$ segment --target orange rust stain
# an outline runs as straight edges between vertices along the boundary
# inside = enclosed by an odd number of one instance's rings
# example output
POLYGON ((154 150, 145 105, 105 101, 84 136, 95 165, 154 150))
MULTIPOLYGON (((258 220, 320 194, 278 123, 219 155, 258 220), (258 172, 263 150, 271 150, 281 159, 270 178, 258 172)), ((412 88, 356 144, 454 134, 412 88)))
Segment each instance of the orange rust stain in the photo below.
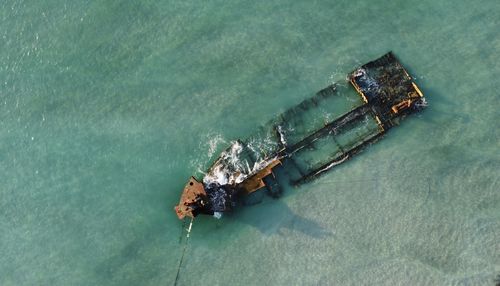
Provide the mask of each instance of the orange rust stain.
POLYGON ((194 177, 191 177, 185 187, 182 194, 178 205, 174 208, 179 219, 182 219, 187 216, 190 217, 194 217, 190 204, 193 204, 199 197, 204 198, 206 197, 206 193, 202 183, 198 182, 194 177))
POLYGON ((268 175, 272 173, 272 169, 279 164, 281 164, 281 160, 275 160, 263 169, 244 181, 237 186, 242 189, 246 194, 249 194, 265 186, 265 184, 262 179, 268 175))
POLYGON ((413 102, 409 99, 404 101, 403 101, 393 106, 392 106, 391 110, 392 108, 393 113, 398 113, 403 110, 411 106, 411 102, 413 102))

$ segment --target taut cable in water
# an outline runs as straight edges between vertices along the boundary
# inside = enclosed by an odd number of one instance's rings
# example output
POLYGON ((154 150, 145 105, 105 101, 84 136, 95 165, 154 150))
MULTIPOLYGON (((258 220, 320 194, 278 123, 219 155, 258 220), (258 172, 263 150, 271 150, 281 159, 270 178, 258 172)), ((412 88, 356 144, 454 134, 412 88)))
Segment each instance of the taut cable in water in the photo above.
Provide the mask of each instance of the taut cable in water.
MULTIPOLYGON (((174 286, 176 286, 178 282, 180 272, 185 254, 188 244, 190 236, 190 231, 191 231, 194 218, 191 218, 188 229, 185 230, 187 230, 187 234, 181 257, 179 263, 176 276, 174 283, 174 286)), ((184 223, 183 225, 183 230, 184 228, 184 223)))

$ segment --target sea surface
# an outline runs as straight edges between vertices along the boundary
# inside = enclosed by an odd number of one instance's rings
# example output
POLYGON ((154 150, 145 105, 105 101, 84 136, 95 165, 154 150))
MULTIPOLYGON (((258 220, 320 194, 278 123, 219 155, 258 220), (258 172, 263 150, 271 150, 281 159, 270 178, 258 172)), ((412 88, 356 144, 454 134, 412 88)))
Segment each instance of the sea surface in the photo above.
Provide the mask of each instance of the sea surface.
POLYGON ((0 2, 0 285, 174 285, 183 249, 187 247, 176 285, 493 285, 500 268, 500 2, 496 1, 187 1, 35 1, 7 0, 0 2), (190 175, 202 176, 209 163, 235 139, 248 137, 258 127, 333 82, 344 84, 347 72, 391 50, 403 62, 427 98, 429 105, 424 112, 408 118, 360 155, 309 184, 286 189, 283 197, 243 208, 222 218, 200 217, 194 221, 189 242, 173 208, 190 175))

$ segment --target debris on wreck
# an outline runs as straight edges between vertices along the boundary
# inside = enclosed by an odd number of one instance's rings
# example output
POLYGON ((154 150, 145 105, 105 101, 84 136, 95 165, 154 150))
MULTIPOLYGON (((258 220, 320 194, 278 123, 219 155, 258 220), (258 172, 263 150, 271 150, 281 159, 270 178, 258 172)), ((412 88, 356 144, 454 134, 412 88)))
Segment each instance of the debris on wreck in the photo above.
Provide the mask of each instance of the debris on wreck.
POLYGON ((266 190, 272 197, 277 197, 282 193, 277 180, 277 174, 280 169, 287 168, 286 174, 294 184, 302 184, 318 176, 349 159, 368 145, 376 141, 407 115, 422 110, 427 104, 422 93, 406 70, 393 54, 389 53, 360 67, 348 74, 347 79, 355 89, 332 84, 310 98, 285 112, 267 124, 260 127, 258 132, 244 141, 235 141, 210 167, 201 181, 192 176, 184 188, 179 203, 175 208, 178 219, 193 218, 200 214, 213 215, 218 218, 225 212, 231 211, 242 199, 259 190, 266 190))

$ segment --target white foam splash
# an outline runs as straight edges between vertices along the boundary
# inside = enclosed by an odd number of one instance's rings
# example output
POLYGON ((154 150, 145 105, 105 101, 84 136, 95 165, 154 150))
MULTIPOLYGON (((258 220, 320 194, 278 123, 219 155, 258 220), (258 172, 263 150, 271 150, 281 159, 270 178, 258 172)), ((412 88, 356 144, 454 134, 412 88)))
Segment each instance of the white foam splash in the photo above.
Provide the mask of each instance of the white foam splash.
POLYGON ((284 133, 283 128, 281 125, 278 125, 277 130, 279 134, 280 138, 279 138, 283 146, 286 146, 287 144, 284 133))
POLYGON ((427 107, 428 105, 428 103, 425 98, 421 98, 420 101, 418 101, 414 104, 418 107, 427 107))
POLYGON ((238 173, 242 173, 243 169, 240 163, 238 155, 242 152, 243 148, 242 143, 235 141, 228 150, 224 151, 206 175, 203 180, 205 184, 216 183, 220 185, 232 184, 236 180, 235 176, 238 177, 238 173))
POLYGON ((223 137, 219 134, 218 134, 214 136, 210 135, 210 138, 208 139, 209 147, 208 154, 208 158, 211 158, 214 154, 217 149, 217 146, 222 143, 224 143, 226 142, 223 137))
POLYGON ((252 165, 251 167, 248 161, 241 158, 240 157, 244 148, 242 142, 234 141, 229 149, 223 152, 219 158, 213 165, 203 179, 203 182, 207 185, 214 183, 221 185, 231 185, 241 183, 247 178, 253 175, 267 166, 273 161, 277 159, 275 158, 265 159, 259 160, 252 165))
POLYGON ((325 171, 329 170, 329 169, 342 163, 348 159, 349 157, 350 156, 346 156, 340 160, 332 162, 332 163, 320 170, 315 173, 314 175, 317 175, 325 171))

